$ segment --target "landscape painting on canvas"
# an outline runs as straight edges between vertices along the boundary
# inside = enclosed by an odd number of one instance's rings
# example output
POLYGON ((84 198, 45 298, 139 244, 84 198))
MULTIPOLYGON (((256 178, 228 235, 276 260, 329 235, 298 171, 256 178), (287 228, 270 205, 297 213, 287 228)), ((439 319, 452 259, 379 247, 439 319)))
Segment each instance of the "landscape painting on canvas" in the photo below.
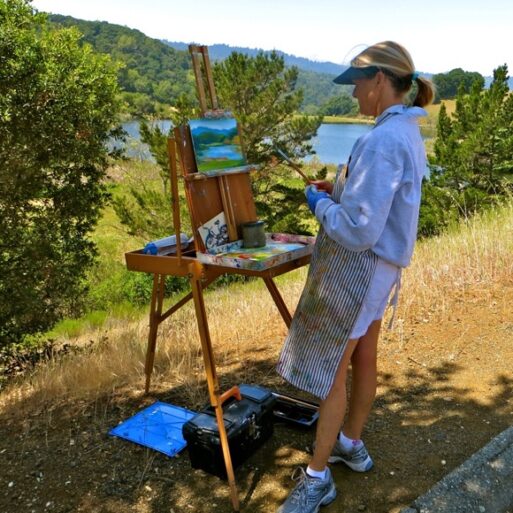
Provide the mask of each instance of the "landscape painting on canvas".
POLYGON ((222 119, 204 119, 190 120, 189 122, 198 171, 206 173, 232 168, 244 167, 247 163, 242 151, 236 120, 233 118, 224 118, 222 119))

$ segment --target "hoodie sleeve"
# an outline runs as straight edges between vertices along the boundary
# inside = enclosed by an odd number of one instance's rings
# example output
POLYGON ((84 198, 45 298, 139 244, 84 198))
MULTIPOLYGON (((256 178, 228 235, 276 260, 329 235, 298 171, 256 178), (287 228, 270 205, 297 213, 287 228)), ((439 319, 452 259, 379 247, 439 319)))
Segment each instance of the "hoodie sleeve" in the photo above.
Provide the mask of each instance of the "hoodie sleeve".
POLYGON ((320 200, 316 205, 315 215, 326 231, 328 236, 343 246, 353 251, 363 251, 373 247, 377 242, 385 226, 395 194, 399 187, 403 176, 403 170, 402 159, 397 155, 392 159, 389 152, 385 153, 376 149, 372 149, 362 152, 356 161, 352 161, 351 169, 342 194, 338 204, 330 198, 320 200))

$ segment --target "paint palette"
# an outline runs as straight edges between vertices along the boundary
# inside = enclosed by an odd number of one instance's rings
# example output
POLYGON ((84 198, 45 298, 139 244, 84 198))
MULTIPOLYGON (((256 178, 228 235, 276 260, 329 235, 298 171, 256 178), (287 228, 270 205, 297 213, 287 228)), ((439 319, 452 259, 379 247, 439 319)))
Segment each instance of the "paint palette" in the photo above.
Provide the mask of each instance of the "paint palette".
POLYGON ((311 254, 313 250, 313 243, 316 239, 312 237, 301 237, 301 242, 296 242, 293 235, 288 236, 287 242, 282 242, 283 237, 273 238, 284 234, 267 234, 266 239, 266 245, 259 248, 242 248, 243 241, 239 240, 214 248, 209 253, 198 253, 197 257, 202 263, 243 269, 262 270, 311 254))

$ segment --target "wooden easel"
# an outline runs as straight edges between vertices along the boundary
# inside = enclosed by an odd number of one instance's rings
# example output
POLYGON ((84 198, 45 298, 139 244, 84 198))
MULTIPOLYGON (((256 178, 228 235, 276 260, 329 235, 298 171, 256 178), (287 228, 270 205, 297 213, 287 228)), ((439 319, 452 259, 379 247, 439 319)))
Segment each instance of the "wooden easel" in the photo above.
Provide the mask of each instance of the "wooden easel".
MULTIPOLYGON (((150 326, 145 366, 145 392, 149 391, 159 325, 193 298, 205 368, 210 401, 215 411, 233 508, 239 512, 239 502, 228 441, 223 419, 223 403, 230 397, 241 398, 237 385, 223 394, 220 390, 204 301, 203 290, 219 276, 230 273, 259 277, 263 279, 286 325, 290 327, 291 315, 272 278, 310 263, 310 255, 300 257, 263 270, 241 269, 201 263, 196 257, 196 253, 205 251, 204 243, 199 235, 198 228, 223 210, 227 221, 230 242, 240 238, 239 224, 256 220, 256 211, 248 172, 208 177, 197 171, 190 132, 187 126, 175 127, 174 134, 175 138, 168 141, 171 180, 173 221, 177 242, 177 254, 168 256, 146 255, 141 250, 125 253, 128 270, 154 273, 154 277, 149 319, 150 326), (181 176, 184 180, 186 196, 194 232, 194 249, 183 250, 180 243, 180 218, 178 198, 178 160, 181 168, 181 176), (167 275, 187 277, 191 285, 191 292, 163 313, 164 283, 167 275)), ((206 83, 212 108, 215 112, 218 107, 210 66, 207 47, 190 45, 189 49, 191 53, 202 114, 209 112, 207 104, 206 83)))
MULTIPOLYGON (((227 174, 214 177, 207 177, 197 171, 190 132, 187 126, 176 127, 174 133, 183 176, 186 181, 186 195, 193 227, 196 250, 204 252, 205 248, 197 229, 206 222, 217 214, 223 211, 225 216, 228 229, 229 240, 234 241, 241 238, 240 227, 241 223, 255 221, 257 217, 250 181, 249 170, 235 174, 227 174)), ((209 114, 213 117, 222 117, 225 113, 219 108, 208 55, 208 48, 204 46, 189 45, 189 50, 192 58, 202 118, 209 114), (207 104, 207 92, 211 107, 207 104), (208 91, 205 91, 205 84, 208 91)), ((170 160, 174 160, 174 155, 169 153, 170 160)))

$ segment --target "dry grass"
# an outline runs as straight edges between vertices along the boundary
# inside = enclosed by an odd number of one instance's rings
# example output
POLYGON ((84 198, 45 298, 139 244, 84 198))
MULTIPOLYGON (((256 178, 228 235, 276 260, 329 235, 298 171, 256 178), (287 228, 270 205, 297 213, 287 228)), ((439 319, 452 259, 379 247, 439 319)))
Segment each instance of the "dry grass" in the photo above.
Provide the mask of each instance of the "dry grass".
POLYGON ((510 202, 500 209, 473 217, 442 236, 419 242, 411 265, 403 274, 402 293, 397 314, 397 336, 401 337, 403 331, 411 322, 422 322, 447 319, 450 314, 451 305, 455 301, 472 300, 480 290, 494 286, 500 287, 504 283, 511 282, 513 267, 513 203, 510 202))
POLYGON ((432 104, 424 107, 428 114, 427 117, 419 118, 419 123, 422 133, 427 139, 425 140, 426 150, 428 154, 432 154, 435 140, 439 113, 441 105, 444 104, 447 112, 449 116, 454 113, 456 106, 455 100, 444 100, 438 104, 432 104))
MULTIPOLYGON (((102 329, 71 340, 58 340, 59 345, 67 343, 83 349, 78 352, 54 359, 40 366, 28 377, 5 390, 0 398, 0 405, 13 404, 22 401, 28 409, 46 404, 56 405, 70 400, 92 399, 110 392, 118 392, 139 394, 144 385, 144 362, 149 321, 145 318, 139 321, 129 322, 113 319, 102 329)), ((279 350, 279 343, 275 337, 278 329, 285 335, 285 328, 277 310, 263 283, 257 281, 207 292, 206 301, 211 338, 214 342, 215 358, 219 367, 236 372, 242 381, 249 379, 248 368, 245 362, 247 355, 251 355, 252 364, 257 364, 259 360, 268 358, 269 342, 274 342, 271 352, 279 350)), ((195 405, 202 404, 205 398, 203 362, 193 305, 189 303, 160 326, 152 384, 154 390, 179 386, 183 388, 185 398, 188 404, 195 405)), ((303 269, 277 281, 290 308, 294 307, 301 290, 306 270, 303 269)))
MULTIPOLYGON (((511 281, 513 266, 513 201, 500 210, 476 217, 445 235, 418 243, 413 263, 403 274, 402 294, 397 314, 396 330, 390 336, 398 342, 409 325, 427 318, 443 318, 449 314, 451 301, 461 299, 485 286, 511 281)), ((32 375, 6 389, 0 398, 0 406, 23 404, 29 409, 79 399, 91 399, 107 393, 140 394, 144 381, 144 358, 148 328, 146 319, 129 323, 112 319, 107 327, 79 339, 64 341, 82 346, 86 349, 39 366, 32 375)), ((206 299, 211 335, 220 376, 228 372, 240 382, 258 380, 263 383, 277 378, 269 375, 269 363, 277 358, 286 330, 273 302, 261 280, 206 293, 206 299), (257 370, 268 374, 255 376, 257 370)), ((160 329, 153 379, 154 390, 180 387, 185 395, 184 400, 192 406, 203 403, 205 396, 204 371, 194 310, 191 303, 172 316, 160 329)), ((301 269, 277 280, 279 287, 290 309, 294 309, 303 286, 307 270, 301 269)))

